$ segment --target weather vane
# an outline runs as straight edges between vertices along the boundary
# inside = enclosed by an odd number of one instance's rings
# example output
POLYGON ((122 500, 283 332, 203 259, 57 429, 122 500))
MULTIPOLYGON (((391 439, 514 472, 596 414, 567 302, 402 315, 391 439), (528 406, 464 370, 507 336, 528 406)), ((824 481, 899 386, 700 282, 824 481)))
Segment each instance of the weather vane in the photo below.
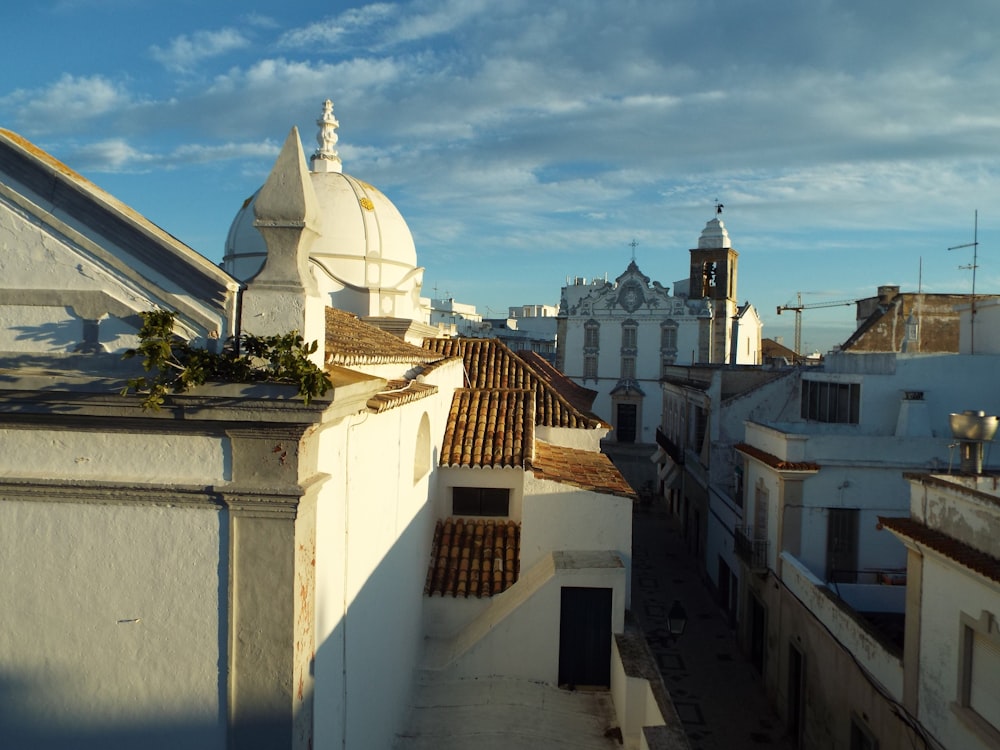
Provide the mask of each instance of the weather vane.
POLYGON ((721 215, 722 211, 723 211, 724 205, 719 202, 717 198, 716 200, 715 205, 716 212, 716 216, 721 215))

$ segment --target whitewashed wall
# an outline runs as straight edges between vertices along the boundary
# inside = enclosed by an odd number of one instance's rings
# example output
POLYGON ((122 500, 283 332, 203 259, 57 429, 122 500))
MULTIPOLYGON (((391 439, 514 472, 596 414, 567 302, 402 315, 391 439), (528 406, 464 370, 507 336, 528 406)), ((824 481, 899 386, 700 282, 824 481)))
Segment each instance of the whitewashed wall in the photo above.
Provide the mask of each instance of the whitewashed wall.
POLYGON ((1 747, 21 747, 19 731, 37 742, 41 736, 63 746, 102 748, 141 740, 144 747, 224 748, 226 743, 225 690, 225 623, 219 615, 226 610, 225 589, 219 582, 227 560, 228 537, 217 510, 120 504, 8 501, 0 503, 0 674, 5 687, 1 747))
MULTIPOLYGON (((626 567, 626 581, 630 580, 632 527, 632 499, 604 495, 563 484, 539 479, 528 473, 525 477, 521 545, 521 570, 524 571, 550 552, 563 550, 612 551, 621 555, 626 567)), ((627 586, 625 606, 630 606, 630 588, 627 586)))
MULTIPOLYGON (((439 393, 380 414, 358 413, 320 432, 320 470, 332 473, 319 500, 317 516, 317 636, 315 706, 315 748, 388 747, 406 718, 412 691, 412 676, 420 658, 423 635, 422 600, 436 513, 431 498, 438 496, 437 469, 445 421, 451 401, 451 389, 444 388, 439 393), (430 442, 425 447, 431 454, 427 473, 414 480, 414 466, 421 423, 428 419, 430 442)), ((460 368, 451 375, 460 384, 460 368)))

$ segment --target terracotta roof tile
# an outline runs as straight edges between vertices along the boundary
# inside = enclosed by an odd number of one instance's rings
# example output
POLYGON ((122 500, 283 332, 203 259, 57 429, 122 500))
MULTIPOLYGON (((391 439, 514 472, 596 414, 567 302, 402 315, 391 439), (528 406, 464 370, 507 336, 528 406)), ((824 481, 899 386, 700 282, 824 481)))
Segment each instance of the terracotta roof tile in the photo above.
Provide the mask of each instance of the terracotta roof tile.
POLYGON ((458 597, 489 597, 507 590, 518 580, 519 564, 520 526, 511 520, 477 518, 468 520, 448 518, 437 522, 433 538, 431 558, 423 594, 458 597))
POLYGON ((517 357, 533 368, 548 381, 550 385, 566 398, 571 404, 581 411, 599 420, 599 418, 592 414, 593 404, 598 394, 596 390, 587 388, 576 383, 560 371, 551 363, 535 351, 526 350, 514 352, 517 357))
POLYGON ((1000 582, 1000 560, 986 553, 980 551, 936 529, 931 528, 911 518, 903 517, 880 517, 878 519, 880 525, 889 529, 898 534, 928 547, 971 570, 995 582, 1000 582))
POLYGON ((413 380, 399 380, 397 381, 388 381, 387 386, 388 390, 379 393, 369 399, 367 405, 373 412, 380 413, 405 404, 421 399, 439 391, 437 386, 418 382, 413 380))
POLYGON ((443 442, 440 464, 445 466, 504 467, 522 467, 530 454, 534 441, 534 401, 531 390, 494 388, 489 390, 479 389, 457 389, 454 394, 443 442))
POLYGON ((634 499, 637 497, 635 490, 630 486, 617 468, 605 454, 596 452, 560 446, 538 441, 535 447, 535 457, 530 461, 531 469, 536 477, 560 482, 601 493, 634 499))
POLYGON ((523 360, 518 358, 505 344, 495 339, 425 339, 424 348, 446 357, 461 357, 464 362, 468 387, 475 389, 528 389, 534 392, 536 405, 535 422, 539 425, 555 427, 588 428, 608 427, 600 419, 577 408, 548 381, 544 376, 523 360))
POLYGON ((775 469, 782 471, 791 471, 814 472, 820 470, 820 465, 813 462, 791 462, 780 458, 772 454, 745 443, 739 443, 734 446, 736 450, 744 454, 760 461, 775 469))
POLYGON ((353 314, 333 308, 326 307, 326 334, 325 347, 327 363, 349 367, 360 364, 421 363, 434 361, 440 358, 424 348, 412 345, 393 335, 361 321, 353 314))

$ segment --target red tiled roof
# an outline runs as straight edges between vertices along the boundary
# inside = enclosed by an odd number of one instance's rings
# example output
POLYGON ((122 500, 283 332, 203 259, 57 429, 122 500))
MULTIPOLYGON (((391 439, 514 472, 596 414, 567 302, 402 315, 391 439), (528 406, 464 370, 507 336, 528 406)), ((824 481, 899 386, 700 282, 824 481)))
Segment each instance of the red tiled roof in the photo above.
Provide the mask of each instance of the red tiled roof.
POLYGON ((887 528, 901 536, 906 537, 929 548, 975 572, 995 582, 1000 582, 1000 560, 986 553, 980 551, 936 529, 931 528, 911 518, 903 517, 880 517, 878 519, 880 525, 887 528))
POLYGON ((736 450, 744 454, 760 461, 775 469, 782 471, 790 471, 813 472, 821 470, 819 464, 812 462, 791 462, 780 458, 772 454, 745 443, 739 443, 734 446, 736 450))
POLYGON ((560 482, 601 493, 634 499, 638 496, 606 454, 560 446, 538 441, 535 446, 535 457, 530 461, 531 469, 536 477, 560 482))
POLYGON ((326 307, 326 328, 325 351, 327 363, 349 367, 357 364, 421 363, 434 361, 440 358, 422 347, 414 346, 393 335, 361 321, 353 314, 333 308, 326 307))
POLYGON ((449 518, 436 524, 429 567, 424 591, 425 595, 489 597, 507 590, 518 580, 520 528, 513 520, 476 518, 467 520, 449 518))
POLYGON ((445 466, 483 466, 522 467, 530 454, 534 441, 534 400, 529 390, 495 388, 490 390, 476 389, 459 389, 455 391, 444 437, 440 463, 445 466))
POLYGON ((514 352, 515 355, 537 371, 555 389, 579 410, 597 419, 591 412, 594 401, 598 395, 597 391, 579 385, 556 368, 553 364, 536 352, 528 350, 514 352))
POLYGON ((589 428, 608 427, 600 419, 577 408, 544 377, 526 362, 516 356, 506 345, 495 339, 425 339, 423 347, 445 357, 461 357, 465 365, 467 384, 472 389, 528 389, 534 393, 536 402, 535 417, 536 424, 554 427, 589 428))
POLYGON ((373 412, 380 413, 401 405, 415 401, 437 392, 438 386, 418 382, 413 380, 397 380, 387 382, 387 390, 373 396, 368 400, 367 405, 373 412))

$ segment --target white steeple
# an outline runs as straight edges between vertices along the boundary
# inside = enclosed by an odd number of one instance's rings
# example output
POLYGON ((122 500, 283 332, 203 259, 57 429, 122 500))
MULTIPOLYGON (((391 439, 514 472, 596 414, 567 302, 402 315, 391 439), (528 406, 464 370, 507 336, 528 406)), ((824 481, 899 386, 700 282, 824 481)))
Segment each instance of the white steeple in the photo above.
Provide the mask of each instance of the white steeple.
POLYGON ((319 146, 311 157, 311 168, 313 172, 342 172, 342 162, 335 147, 339 139, 336 130, 339 126, 339 122, 333 114, 333 102, 328 98, 324 103, 322 116, 316 122, 319 128, 316 138, 319 146))
POLYGON ((731 248, 731 242, 726 229, 722 220, 718 218, 714 218, 707 223, 700 236, 698 246, 699 249, 708 249, 731 248))

